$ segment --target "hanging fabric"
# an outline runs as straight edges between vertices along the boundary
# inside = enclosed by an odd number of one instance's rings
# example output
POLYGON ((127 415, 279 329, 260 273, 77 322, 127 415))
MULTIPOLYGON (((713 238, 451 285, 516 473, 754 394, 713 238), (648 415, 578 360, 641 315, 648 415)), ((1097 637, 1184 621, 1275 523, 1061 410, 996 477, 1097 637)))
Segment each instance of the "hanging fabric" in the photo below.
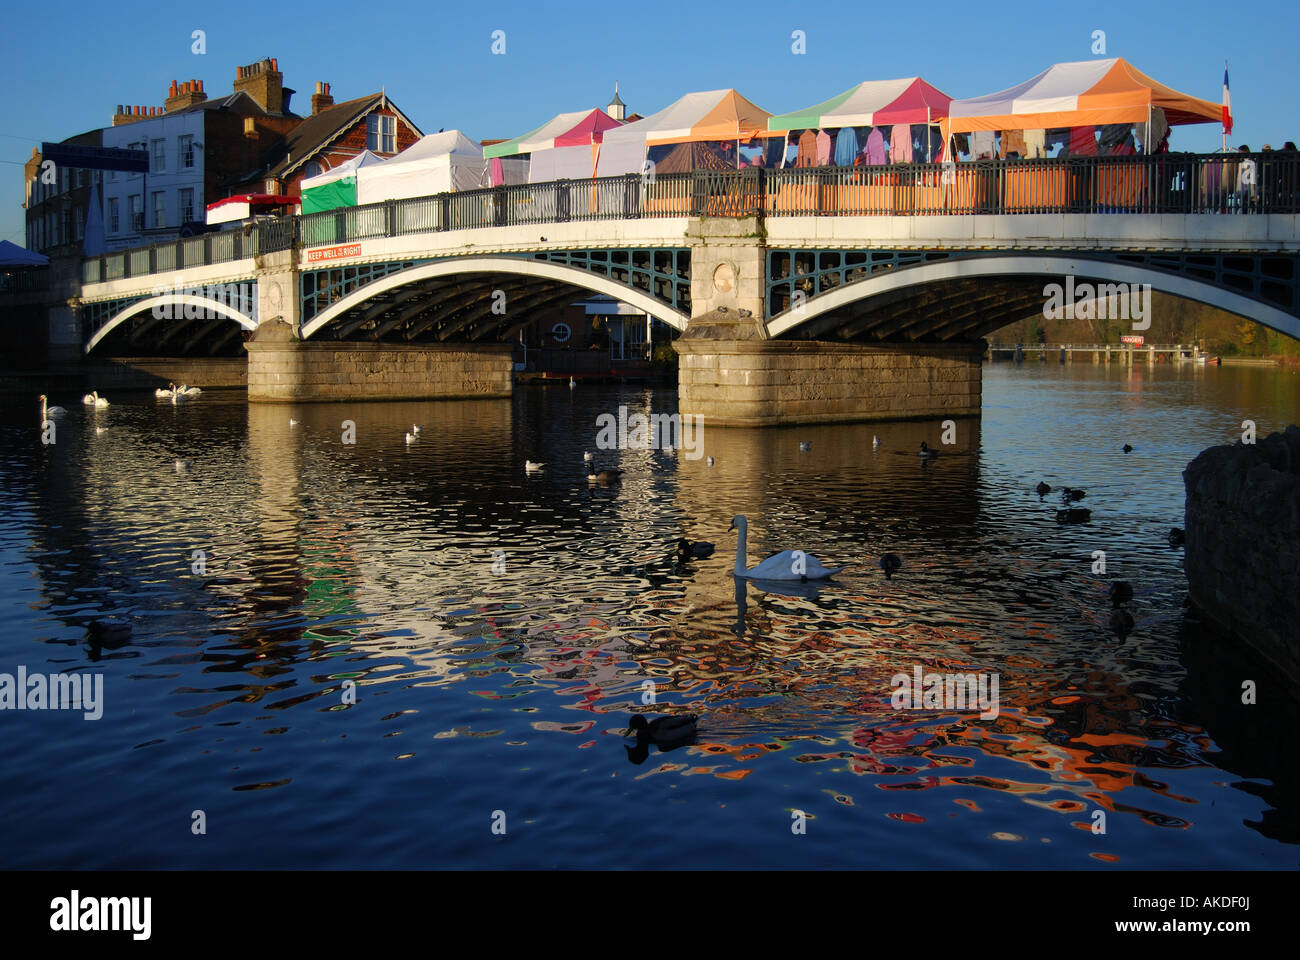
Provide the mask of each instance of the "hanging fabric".
POLYGON ((834 162, 836 166, 852 166, 859 151, 858 139, 854 128, 846 127, 839 130, 835 141, 834 162))
POLYGON ((873 127, 868 135, 864 151, 867 165, 880 166, 886 164, 887 158, 884 136, 880 127, 873 127))
POLYGON ((795 162, 796 167, 816 166, 817 137, 815 131, 810 129, 803 132, 798 139, 797 154, 795 162))
POLYGON ((1071 127, 1069 150, 1069 156, 1096 156, 1098 152, 1094 126, 1071 127))
POLYGON ((890 138, 890 163, 912 163, 912 141, 910 124, 895 124, 892 128, 890 138))
POLYGON ((816 164, 819 166, 829 165, 831 156, 832 143, 830 135, 824 131, 819 131, 816 137, 816 164))
POLYGON ((1028 129, 1023 131, 1025 148, 1024 157, 1034 159, 1046 157, 1045 141, 1046 133, 1045 129, 1028 129))
POLYGON ((971 150, 972 158, 978 160, 994 158, 997 152, 995 142, 994 132, 986 130, 973 131, 973 143, 971 150))
POLYGON ((1003 131, 1000 155, 1001 159, 1006 159, 1014 154, 1018 157, 1024 158, 1026 151, 1026 147, 1023 130, 1009 130, 1003 131))

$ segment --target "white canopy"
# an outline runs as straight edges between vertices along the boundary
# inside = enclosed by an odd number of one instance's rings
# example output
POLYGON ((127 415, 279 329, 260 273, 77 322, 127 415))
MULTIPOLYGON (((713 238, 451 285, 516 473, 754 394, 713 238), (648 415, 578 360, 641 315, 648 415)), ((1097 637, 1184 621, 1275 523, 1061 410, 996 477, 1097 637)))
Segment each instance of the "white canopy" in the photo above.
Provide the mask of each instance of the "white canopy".
POLYGON ((357 169, 357 203, 363 205, 393 199, 434 195, 440 193, 478 188, 484 177, 484 162, 482 149, 457 129, 426 136, 393 158, 357 169))
POLYGON ((638 121, 605 131, 598 161, 598 176, 613 176, 641 172, 647 147, 695 141, 733 140, 785 135, 768 132, 768 119, 771 115, 731 89, 687 93, 667 107, 638 121))
POLYGON ((382 158, 368 150, 364 150, 361 154, 316 176, 304 179, 300 185, 300 190, 304 191, 320 187, 348 176, 354 176, 359 168, 385 162, 382 158))

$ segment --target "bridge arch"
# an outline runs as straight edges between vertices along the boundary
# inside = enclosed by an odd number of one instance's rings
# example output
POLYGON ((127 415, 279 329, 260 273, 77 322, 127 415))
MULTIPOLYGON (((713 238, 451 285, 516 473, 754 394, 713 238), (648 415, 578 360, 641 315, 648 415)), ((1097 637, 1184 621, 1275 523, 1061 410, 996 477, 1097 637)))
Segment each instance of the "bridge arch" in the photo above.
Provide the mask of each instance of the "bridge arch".
MULTIPOLYGON (((1203 303, 1248 318, 1295 339, 1300 339, 1300 316, 1246 295, 1206 281, 1141 264, 1074 255, 1022 254, 994 254, 985 256, 959 257, 879 272, 861 280, 850 282, 808 300, 800 312, 788 310, 768 321, 767 334, 774 339, 796 331, 837 310, 875 298, 918 291, 930 285, 986 279, 1038 278, 1058 280, 1069 274, 1082 279, 1134 285, 1151 284, 1151 289, 1203 303)), ((974 316, 966 328, 954 330, 951 335, 980 336, 1018 318, 999 315, 989 320, 974 316)))
POLYGON ((234 321, 246 331, 256 330, 257 322, 246 314, 218 301, 193 294, 167 293, 133 302, 115 314, 100 326, 84 347, 84 352, 88 354, 106 337, 127 320, 143 312, 151 312, 157 307, 174 307, 196 306, 204 311, 202 317, 206 319, 223 318, 234 321))
POLYGON ((585 269, 533 259, 504 256, 471 256, 450 258, 409 267, 368 283, 332 304, 302 325, 300 335, 304 341, 334 321, 385 293, 422 282, 468 275, 503 274, 550 281, 606 295, 635 307, 682 332, 686 329, 688 318, 647 292, 585 269))

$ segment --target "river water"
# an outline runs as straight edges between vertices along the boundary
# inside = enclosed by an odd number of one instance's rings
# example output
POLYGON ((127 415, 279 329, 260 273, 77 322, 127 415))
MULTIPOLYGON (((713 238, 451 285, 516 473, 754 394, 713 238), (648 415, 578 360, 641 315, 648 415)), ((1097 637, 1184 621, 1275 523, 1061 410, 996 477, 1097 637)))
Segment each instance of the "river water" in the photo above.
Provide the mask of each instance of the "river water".
POLYGON ((520 387, 512 401, 267 406, 214 392, 180 408, 125 393, 93 416, 70 396, 53 445, 41 444, 36 407, 6 402, 0 422, 0 672, 102 674, 102 717, 69 710, 0 711, 0 866, 96 868, 451 867, 1295 867, 1300 858, 1300 788, 1294 734, 1264 707, 1240 704, 1243 678, 1277 698, 1266 672, 1209 635, 1186 610, 1182 554, 1165 539, 1183 517, 1182 467, 1205 446, 1234 441, 1249 418, 1262 436, 1300 418, 1300 375, 1277 368, 1122 367, 986 364, 983 418, 957 422, 955 443, 944 446, 938 422, 749 430, 706 428, 702 447, 716 463, 652 449, 600 452, 598 462, 626 470, 621 485, 589 486, 581 452, 595 448, 596 417, 616 410, 674 412, 675 392, 639 386, 520 387), (734 580, 734 513, 749 518, 749 564, 788 547, 848 569, 822 588, 775 593, 734 580), (891 678, 917 670, 998 678, 997 718, 958 709, 893 709, 891 678), (632 713, 700 715, 695 743, 636 751, 622 734, 632 713), (1086 488, 1091 523, 1058 525, 1059 497, 1034 494, 1037 481, 1086 488), (1108 583, 1117 578, 1133 583, 1135 632, 1122 642, 1109 629, 1108 583), (714 556, 678 565, 669 555, 678 536, 717 543, 714 556), (128 623, 131 636, 91 637, 90 623, 128 623), (888 551, 904 564, 888 581, 876 563, 888 551), (943 454, 927 466, 914 453, 923 438, 943 454), (355 422, 355 444, 342 443, 343 420, 355 422))

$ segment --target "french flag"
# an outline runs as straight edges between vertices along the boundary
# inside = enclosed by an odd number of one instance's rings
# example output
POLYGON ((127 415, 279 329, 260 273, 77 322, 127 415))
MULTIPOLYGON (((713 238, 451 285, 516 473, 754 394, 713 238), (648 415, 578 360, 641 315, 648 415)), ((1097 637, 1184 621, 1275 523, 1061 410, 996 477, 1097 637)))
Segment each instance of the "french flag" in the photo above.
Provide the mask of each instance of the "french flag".
POLYGON ((1223 85, 1222 110, 1222 119, 1223 131, 1226 136, 1232 134, 1233 124, 1229 86, 1229 79, 1227 66, 1225 62, 1225 69, 1223 85))

